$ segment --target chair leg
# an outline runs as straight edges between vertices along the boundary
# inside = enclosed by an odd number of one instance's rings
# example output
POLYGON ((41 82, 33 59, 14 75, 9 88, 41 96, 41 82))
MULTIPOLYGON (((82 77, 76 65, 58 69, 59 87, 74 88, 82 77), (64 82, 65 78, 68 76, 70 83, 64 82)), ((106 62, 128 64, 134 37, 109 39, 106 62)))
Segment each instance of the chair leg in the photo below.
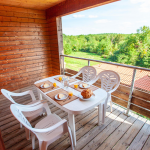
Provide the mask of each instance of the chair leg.
POLYGON ((112 104, 113 104, 111 99, 110 103, 111 111, 112 113, 112 104))
POLYGON ((27 140, 30 140, 30 130, 26 128, 25 127, 25 131, 27 140))
POLYGON ((47 150, 47 142, 43 141, 40 141, 39 139, 39 150, 47 150))
POLYGON ((22 128, 22 124, 20 122, 20 128, 22 128))
POLYGON ((34 133, 31 133, 32 137, 32 149, 35 149, 35 137, 34 133))
POLYGON ((74 150, 73 141, 72 132, 71 134, 71 130, 68 126, 68 130, 70 141, 71 145, 71 149, 74 150))

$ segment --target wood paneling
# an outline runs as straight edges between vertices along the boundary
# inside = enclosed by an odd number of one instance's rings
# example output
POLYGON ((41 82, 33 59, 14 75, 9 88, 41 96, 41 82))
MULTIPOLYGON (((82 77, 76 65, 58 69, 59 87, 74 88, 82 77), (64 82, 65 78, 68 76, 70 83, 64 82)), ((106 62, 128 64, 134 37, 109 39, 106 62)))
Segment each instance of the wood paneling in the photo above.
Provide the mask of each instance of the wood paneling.
POLYGON ((57 26, 56 17, 52 18, 48 21, 48 25, 50 26, 48 26, 51 30, 49 31, 51 36, 50 37, 50 46, 51 52, 52 68, 52 73, 53 75, 57 75, 60 74, 60 67, 59 56, 58 43, 57 30, 57 26))
MULTIPOLYGON (((29 10, 31 9, 35 9, 44 10, 49 8, 53 6, 58 4, 59 3, 63 2, 65 0, 1 0, 0 3, 0 4, 5 5, 9 5, 5 7, 8 8, 7 10, 10 10, 16 12, 15 8, 13 7, 8 7, 10 6, 21 7, 19 6, 24 7, 24 8, 23 8, 19 8, 19 10, 17 11, 21 12, 30 13, 32 14, 33 12, 33 14, 37 12, 37 14, 39 13, 40 15, 41 11, 37 11, 35 12, 31 10, 29 10), (25 9, 23 9, 26 8, 31 8, 29 9, 25 9)), ((5 8, 1 7, 0 10, 6 10, 5 8)))
POLYGON ((95 7, 99 6, 113 2, 117 1, 119 0, 87 0, 89 1, 85 0, 67 0, 50 8, 46 10, 47 19, 49 19, 55 17, 62 16, 77 12, 81 11, 95 7))
MULTIPOLYGON (((54 42, 56 44, 57 37, 56 39, 57 32, 55 35, 51 35, 51 31, 56 28, 53 23, 50 27, 46 20, 45 13, 44 11, 26 9, 22 8, 17 8, 6 6, 0 6, 0 63, 0 89, 4 88, 10 90, 14 90, 26 86, 33 84, 37 80, 48 77, 52 75, 52 69, 51 48, 50 44, 54 42)), ((56 68, 55 72, 58 72, 56 68)))

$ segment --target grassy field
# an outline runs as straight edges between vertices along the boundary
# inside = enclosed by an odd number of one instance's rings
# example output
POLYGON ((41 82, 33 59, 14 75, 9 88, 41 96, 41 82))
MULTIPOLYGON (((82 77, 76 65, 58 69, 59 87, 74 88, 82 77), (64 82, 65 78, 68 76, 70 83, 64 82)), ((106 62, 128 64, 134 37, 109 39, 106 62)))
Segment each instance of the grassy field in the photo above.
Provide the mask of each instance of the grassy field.
MULTIPOLYGON (((84 60, 77 59, 71 58, 66 57, 65 59, 66 67, 67 68, 74 70, 79 71, 79 69, 83 67, 88 65, 88 61, 84 60)), ((98 55, 93 53, 81 52, 74 52, 69 55, 71 56, 79 57, 83 58, 86 58, 105 61, 110 61, 110 60, 103 58, 98 55)), ((90 65, 92 66, 100 63, 96 62, 92 62, 91 60, 90 65)))

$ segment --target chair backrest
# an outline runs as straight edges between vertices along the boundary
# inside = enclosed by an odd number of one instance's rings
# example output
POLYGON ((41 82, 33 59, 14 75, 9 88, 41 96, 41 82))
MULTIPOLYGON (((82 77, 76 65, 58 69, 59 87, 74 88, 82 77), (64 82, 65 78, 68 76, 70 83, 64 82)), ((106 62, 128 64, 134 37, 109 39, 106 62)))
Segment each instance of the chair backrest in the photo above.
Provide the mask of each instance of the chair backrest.
POLYGON ((1 89, 2 94, 14 104, 22 105, 17 103, 16 103, 12 97, 10 96, 21 96, 25 95, 30 94, 31 97, 33 101, 36 100, 36 99, 32 91, 31 90, 21 93, 17 93, 11 92, 5 89, 1 89))
POLYGON ((88 82, 92 80, 96 77, 97 72, 95 68, 91 66, 86 66, 82 68, 81 68, 79 72, 81 72, 83 77, 83 81, 86 82, 88 82))
POLYGON ((117 89, 120 83, 120 77, 117 72, 115 72, 110 70, 106 70, 101 72, 97 75, 96 79, 98 80, 100 77, 101 81, 101 88, 105 90, 107 92, 109 92, 113 90, 113 91, 117 89))
POLYGON ((28 120, 26 118, 23 114, 19 108, 16 104, 11 104, 10 107, 10 109, 15 118, 22 124, 27 128, 28 128, 30 131, 32 127, 28 120))

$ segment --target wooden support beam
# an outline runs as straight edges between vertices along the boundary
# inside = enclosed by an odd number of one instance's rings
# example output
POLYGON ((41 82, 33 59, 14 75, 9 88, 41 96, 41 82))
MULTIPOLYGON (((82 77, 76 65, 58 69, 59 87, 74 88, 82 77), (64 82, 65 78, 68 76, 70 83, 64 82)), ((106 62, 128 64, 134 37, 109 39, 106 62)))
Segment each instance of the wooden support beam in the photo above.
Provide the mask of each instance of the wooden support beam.
POLYGON ((0 132, 0 150, 5 150, 5 148, 2 136, 1 133, 1 129, 0 132))
POLYGON ((103 5, 117 1, 120 1, 118 0, 67 0, 54 6, 46 10, 46 15, 48 20, 49 19, 53 17, 55 17, 67 15, 73 13, 74 13, 88 9, 99 6, 103 5))

